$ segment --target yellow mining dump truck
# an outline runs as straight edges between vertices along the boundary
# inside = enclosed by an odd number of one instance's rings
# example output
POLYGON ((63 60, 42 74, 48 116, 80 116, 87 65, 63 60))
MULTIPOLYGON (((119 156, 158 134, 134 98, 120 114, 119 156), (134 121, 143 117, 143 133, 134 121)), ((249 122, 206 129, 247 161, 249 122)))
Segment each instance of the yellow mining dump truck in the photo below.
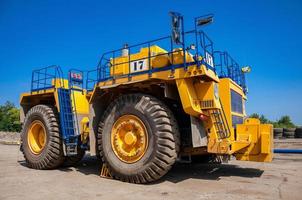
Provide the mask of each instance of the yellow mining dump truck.
POLYGON ((96 70, 85 73, 78 70, 70 70, 68 78, 64 80, 60 66, 52 66, 33 71, 30 92, 21 95, 21 120, 23 124, 21 149, 29 167, 37 169, 50 169, 73 165, 81 160, 86 151, 102 160, 104 168, 114 178, 133 183, 145 183, 157 180, 167 173, 177 160, 226 160, 233 155, 237 160, 267 162, 272 161, 272 124, 260 124, 259 120, 246 117, 245 106, 247 90, 245 83, 245 72, 249 71, 248 67, 242 68, 225 52, 214 51, 212 40, 199 28, 213 20, 211 15, 195 18, 195 29, 185 32, 183 28, 183 17, 177 13, 171 13, 172 23, 172 35, 132 46, 126 45, 120 49, 104 53, 96 70), (84 82, 84 73, 87 77, 84 82))

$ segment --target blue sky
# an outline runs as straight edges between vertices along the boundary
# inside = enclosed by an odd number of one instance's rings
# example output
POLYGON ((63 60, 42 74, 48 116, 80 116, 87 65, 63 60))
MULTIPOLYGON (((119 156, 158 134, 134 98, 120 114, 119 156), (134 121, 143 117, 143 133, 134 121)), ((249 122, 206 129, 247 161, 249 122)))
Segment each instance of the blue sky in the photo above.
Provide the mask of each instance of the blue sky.
POLYGON ((133 44, 170 34, 170 19, 168 15, 168 11, 179 11, 185 16, 185 28, 190 30, 193 26, 193 17, 210 13, 215 13, 215 22, 211 25, 206 27, 205 30, 214 42, 215 49, 226 50, 241 64, 252 66, 252 71, 247 78, 249 89, 247 108, 248 113, 256 112, 261 113, 274 120, 285 114, 290 115, 295 123, 302 124, 302 63, 301 59, 302 33, 302 1, 296 0, 235 0, 226 1, 218 0, 188 1, 154 0, 145 2, 141 1, 62 1, 0 0, 0 73, 1 77, 0 82, 0 105, 8 99, 18 105, 20 93, 30 90, 31 70, 37 68, 54 64, 60 65, 66 71, 70 68, 78 68, 86 70, 95 68, 102 52, 118 48, 125 43, 133 44))

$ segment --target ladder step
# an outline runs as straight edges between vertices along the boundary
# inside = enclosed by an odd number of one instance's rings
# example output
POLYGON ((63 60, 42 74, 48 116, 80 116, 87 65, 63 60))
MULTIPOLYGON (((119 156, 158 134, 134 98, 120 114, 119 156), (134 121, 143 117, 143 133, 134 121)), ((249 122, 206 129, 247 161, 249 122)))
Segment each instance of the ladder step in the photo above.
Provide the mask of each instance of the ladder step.
POLYGON ((223 134, 227 131, 223 130, 218 130, 217 133, 219 134, 223 134))
POLYGON ((68 156, 77 155, 77 143, 67 143, 66 146, 66 155, 68 156))
POLYGON ((221 138, 223 138, 227 136, 228 135, 228 131, 226 129, 221 111, 219 110, 213 110, 211 113, 213 117, 212 116, 213 122, 213 123, 215 126, 216 130, 216 134, 221 138))
POLYGON ((77 118, 76 113, 77 115, 75 108, 73 104, 74 103, 71 99, 72 92, 72 88, 67 89, 61 88, 60 87, 58 94, 59 94, 60 106, 60 119, 61 125, 62 135, 64 139, 64 144, 65 148, 64 148, 66 156, 72 156, 77 155, 78 143, 78 139, 77 118))

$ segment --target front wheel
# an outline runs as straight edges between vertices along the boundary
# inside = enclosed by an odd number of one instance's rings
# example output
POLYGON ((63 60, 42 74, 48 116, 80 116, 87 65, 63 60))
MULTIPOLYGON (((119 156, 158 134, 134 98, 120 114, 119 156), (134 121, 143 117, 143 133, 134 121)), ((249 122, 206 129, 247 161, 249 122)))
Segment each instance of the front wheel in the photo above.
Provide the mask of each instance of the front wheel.
POLYGON ((149 95, 139 94, 128 94, 118 98, 107 108, 99 125, 98 138, 98 147, 102 160, 107 166, 112 176, 123 181, 134 183, 142 183, 151 182, 157 180, 167 173, 176 160, 179 149, 179 135, 178 126, 172 112, 159 100, 149 95))

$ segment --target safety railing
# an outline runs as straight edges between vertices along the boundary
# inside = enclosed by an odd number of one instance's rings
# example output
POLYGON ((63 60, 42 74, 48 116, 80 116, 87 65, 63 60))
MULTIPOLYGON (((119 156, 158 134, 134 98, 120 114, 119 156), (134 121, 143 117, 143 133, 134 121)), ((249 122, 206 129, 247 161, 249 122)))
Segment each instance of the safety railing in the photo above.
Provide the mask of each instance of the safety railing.
POLYGON ((215 61, 215 65, 216 71, 219 77, 222 78, 226 78, 226 77, 231 79, 235 82, 240 86, 242 87, 244 92, 246 93, 247 91, 245 76, 245 75, 242 71, 240 66, 227 52, 215 51, 214 53, 215 61))
POLYGON ((215 71, 214 59, 213 52, 213 43, 209 36, 202 31, 197 31, 195 32, 196 48, 196 58, 197 58, 202 55, 203 59, 196 59, 198 63, 198 66, 202 64, 206 65, 209 68, 215 71), (198 44, 199 42, 199 46, 198 44))
POLYGON ((51 89, 49 88, 54 88, 54 85, 53 80, 58 79, 59 79, 59 85, 60 87, 64 87, 64 82, 62 79, 63 75, 62 71, 60 67, 55 65, 53 65, 47 67, 35 70, 34 69, 32 73, 31 88, 31 92, 42 90, 51 89))
POLYGON ((97 82, 105 81, 111 79, 115 79, 121 77, 126 77, 130 78, 135 75, 142 74, 147 74, 152 75, 153 72, 169 70, 173 73, 176 68, 183 68, 186 70, 188 66, 196 64, 198 67, 203 64, 209 69, 215 71, 213 53, 213 43, 209 37, 202 31, 193 30, 184 33, 186 43, 179 45, 174 44, 171 36, 164 37, 157 39, 126 47, 104 53, 99 61, 97 69, 89 72, 87 75, 87 87, 91 88, 90 86, 96 83, 95 79, 90 77, 96 72, 97 74, 97 82), (159 67, 152 67, 151 62, 154 58, 167 55, 170 62, 167 66, 159 67), (115 72, 117 66, 128 65, 127 73, 117 74, 115 72), (162 52, 152 56, 151 48, 154 44, 166 51, 162 52), (138 53, 143 48, 147 48, 147 55, 143 57, 133 58, 131 55, 138 53), (183 60, 180 64, 174 61, 174 56, 178 53, 183 55, 183 60), (187 53, 192 56, 193 60, 187 60, 187 53), (116 58, 122 58, 126 61, 116 62, 116 58), (122 56, 122 51, 126 50, 127 54, 122 56), (188 46, 185 44, 191 44, 188 46))
POLYGON ((98 68, 96 69, 87 71, 86 80, 86 89, 87 91, 91 91, 93 90, 95 85, 97 84, 98 80, 98 76, 100 73, 100 68, 98 68))

